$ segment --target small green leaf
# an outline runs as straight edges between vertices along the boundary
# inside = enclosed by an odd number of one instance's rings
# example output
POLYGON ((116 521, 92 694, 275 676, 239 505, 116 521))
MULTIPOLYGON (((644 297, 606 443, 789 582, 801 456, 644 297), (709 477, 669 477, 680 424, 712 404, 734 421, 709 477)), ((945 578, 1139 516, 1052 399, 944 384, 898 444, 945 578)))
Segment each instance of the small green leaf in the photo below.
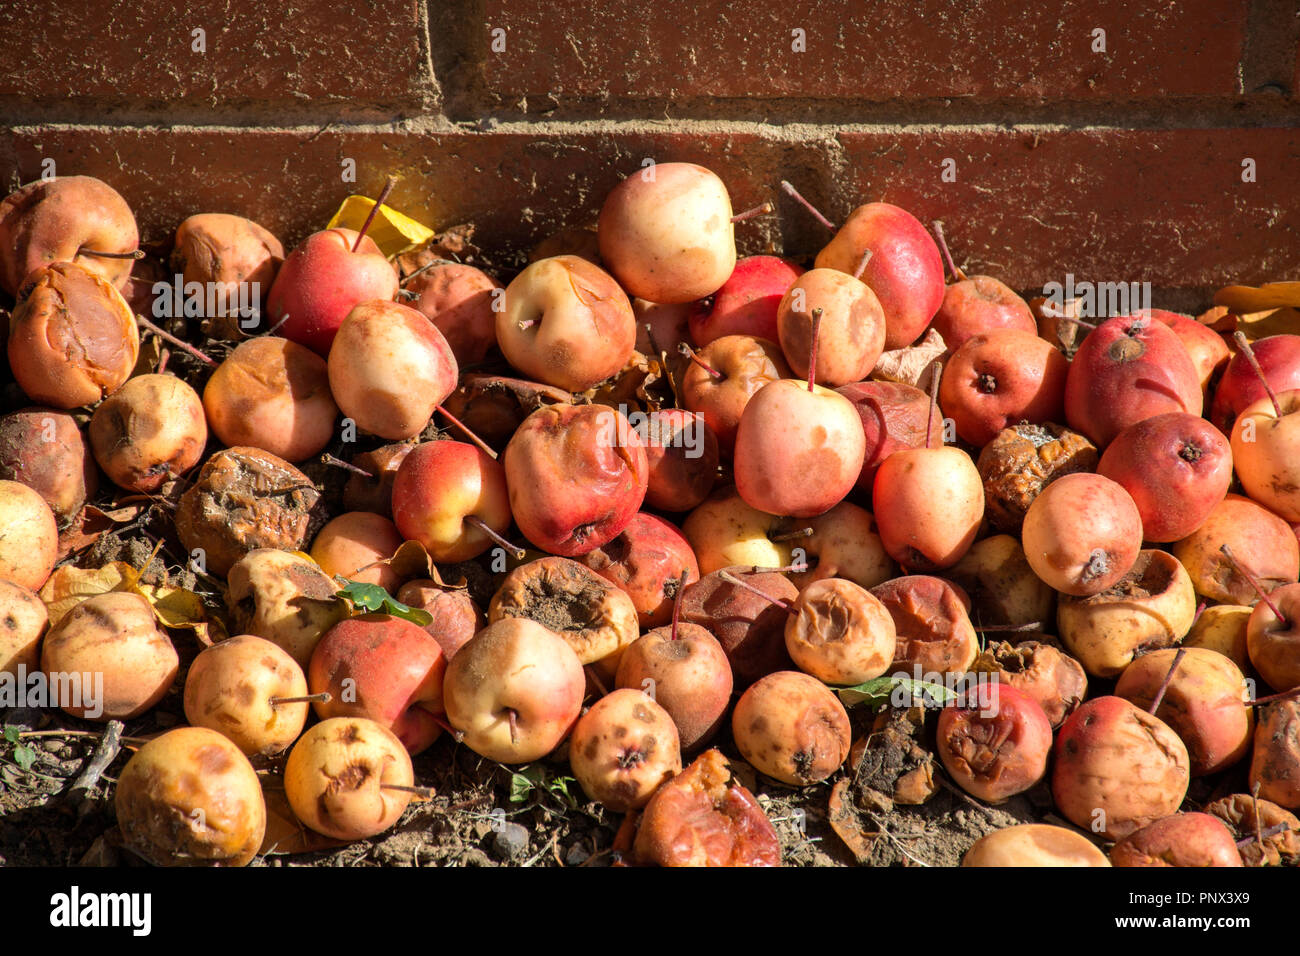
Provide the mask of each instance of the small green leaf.
POLYGON ((420 626, 425 626, 433 622, 432 614, 424 610, 410 607, 396 600, 380 585, 352 581, 336 576, 336 580, 344 581, 346 585, 336 594, 351 603, 354 607, 377 613, 384 613, 407 620, 420 626))
POLYGON ((6 725, 3 730, 3 735, 6 742, 17 745, 21 738, 21 727, 6 725))
POLYGON ((891 704, 896 689, 901 689, 903 698, 921 703, 927 706, 945 704, 957 698, 956 692, 942 685, 900 676, 887 676, 873 679, 857 685, 836 689, 841 700, 847 707, 865 703, 872 707, 879 707, 891 704))
POLYGON ((32 767, 36 758, 36 753, 33 748, 25 746, 15 746, 13 753, 14 762, 23 770, 26 771, 32 767))
POLYGON ((544 768, 536 766, 528 766, 512 773, 511 782, 510 801, 516 803, 524 802, 536 787, 544 782, 545 774, 544 768))
POLYGON ((569 791, 569 784, 578 782, 572 777, 565 776, 557 778, 548 785, 548 789, 552 792, 560 795, 567 804, 571 807, 576 806, 577 801, 573 794, 569 791))

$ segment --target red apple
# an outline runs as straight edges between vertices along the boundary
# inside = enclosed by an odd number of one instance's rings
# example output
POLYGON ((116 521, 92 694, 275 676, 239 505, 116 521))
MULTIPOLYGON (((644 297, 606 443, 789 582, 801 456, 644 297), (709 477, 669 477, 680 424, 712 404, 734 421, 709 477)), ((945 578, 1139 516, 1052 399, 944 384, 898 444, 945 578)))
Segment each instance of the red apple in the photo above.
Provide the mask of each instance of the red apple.
POLYGON ((322 720, 335 717, 361 717, 372 719, 392 731, 412 755, 425 750, 442 731, 434 716, 443 713, 443 682, 446 663, 441 647, 421 626, 386 614, 367 614, 344 620, 330 629, 316 646, 307 669, 308 686, 311 694, 330 693, 330 702, 313 702, 314 711, 322 720))
POLYGON ((1207 420, 1187 413, 1170 412, 1139 421, 1119 433, 1103 453, 1096 472, 1119 483, 1128 491, 1139 511, 1145 540, 1162 544, 1182 539, 1198 528, 1227 493, 1232 478, 1233 456, 1227 441, 1207 420))
MULTIPOLYGON (((1236 353, 1229 361, 1216 389, 1209 417, 1212 423, 1226 435, 1243 409, 1266 396, 1263 385, 1244 354, 1236 353)), ((1269 384, 1275 393, 1300 388, 1300 334, 1285 334, 1266 337, 1252 343, 1252 349, 1269 384)))
POLYGON ((987 333, 972 336, 953 352, 942 374, 940 400, 944 413, 953 418, 958 436, 973 445, 981 447, 994 439, 1004 428, 1022 421, 1037 424, 1061 419, 1063 411, 1063 399, 1069 364, 1062 353, 1036 334, 1016 329, 998 329, 987 333))
POLYGON ((945 294, 944 269, 937 245, 920 221, 903 209, 886 203, 874 202, 856 208, 831 241, 817 256, 815 267, 836 269, 854 275, 866 251, 872 252, 861 278, 878 297, 886 318, 885 350, 898 349, 912 344, 930 323, 942 303, 945 294))
POLYGON ((985 275, 973 275, 961 279, 946 287, 942 303, 931 324, 943 339, 950 353, 955 352, 972 336, 1000 329, 1015 329, 1036 335, 1038 331, 1037 323, 1025 300, 999 280, 985 275))
POLYGON ((841 501, 852 490, 860 474, 865 453, 865 438, 859 415, 850 401, 832 390, 817 386, 812 390, 799 380, 782 380, 765 385, 747 403, 737 433, 734 460, 736 487, 741 497, 753 507, 772 514, 806 517, 822 514, 841 501))
POLYGON ((609 406, 560 404, 539 408, 524 420, 507 447, 503 459, 512 511, 519 528, 528 540, 550 553, 570 557, 584 554, 617 536, 640 508, 645 496, 648 477, 647 457, 641 441, 622 414, 609 406))
POLYGON ((1126 316, 1107 319, 1085 338, 1070 366, 1065 392, 1065 416, 1070 427, 1082 433, 1102 449, 1123 429, 1146 418, 1168 412, 1180 412, 1200 416, 1203 399, 1198 373, 1179 337, 1166 326, 1142 316, 1126 316))
POLYGON ((359 235, 356 231, 340 227, 313 233, 288 255, 275 278, 266 303, 270 327, 279 324, 279 334, 326 357, 338 330, 349 313, 360 303, 375 300, 392 300, 399 289, 398 274, 371 238, 362 237, 356 252, 352 251, 359 235))
POLYGON ((455 441, 443 440, 419 444, 403 458, 393 482, 392 507, 394 522, 404 538, 420 542, 435 561, 453 563, 473 559, 495 543, 478 522, 503 536, 510 527, 512 516, 505 472, 502 466, 475 446, 455 441))
MULTIPOLYGON (((691 310, 688 318, 690 337, 700 348, 725 335, 740 334, 776 341, 778 337, 777 322, 777 307, 792 283, 805 271, 792 260, 768 255, 739 258, 731 275, 710 300, 697 302, 691 310)), ((676 343, 660 342, 661 347, 668 348, 676 343)))

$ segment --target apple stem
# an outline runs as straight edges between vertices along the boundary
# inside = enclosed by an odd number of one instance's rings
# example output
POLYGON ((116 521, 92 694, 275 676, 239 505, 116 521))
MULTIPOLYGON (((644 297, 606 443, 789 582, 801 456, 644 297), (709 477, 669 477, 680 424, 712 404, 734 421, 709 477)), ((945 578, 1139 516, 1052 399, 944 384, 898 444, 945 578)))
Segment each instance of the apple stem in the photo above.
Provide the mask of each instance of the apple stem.
POLYGON ((678 586, 674 598, 671 624, 670 639, 674 641, 678 640, 678 628, 680 613, 680 607, 688 573, 684 568, 680 574, 678 581, 678 586))
POLYGON ((1223 544, 1220 550, 1229 560, 1241 576, 1249 582, 1261 599, 1275 615, 1284 628, 1289 628, 1290 624, 1266 593, 1257 578, 1235 557, 1227 544, 1223 544))
POLYGON ((368 471, 327 453, 320 455, 320 461, 324 464, 339 468, 373 480, 376 476, 368 471))
POLYGON ((510 730, 511 740, 512 744, 517 744, 518 740, 517 717, 517 712, 512 708, 507 708, 507 714, 510 730))
POLYGON ((1256 780, 1252 787, 1252 806, 1255 828, 1255 839, 1261 846, 1263 841, 1261 816, 1260 811, 1259 804, 1261 785, 1261 781, 1256 780))
POLYGON ((297 703, 309 703, 313 702, 328 703, 332 700, 332 695, 328 692, 320 692, 320 693, 301 696, 281 697, 273 697, 269 698, 270 705, 274 707, 284 704, 297 703))
POLYGON ((395 187, 396 183, 396 177, 390 175, 371 209, 358 234, 351 251, 356 253, 362 241, 381 207, 395 187))
POLYGON ((1241 354, 1245 356, 1261 383, 1273 406, 1276 414, 1279 419, 1283 416, 1276 394, 1269 384, 1250 343, 1242 332, 1238 330, 1234 334, 1234 339, 1241 354))
POLYGON ((738 578, 724 570, 717 573, 721 578, 761 597, 778 608, 793 616, 798 613, 791 605, 784 601, 767 594, 760 589, 738 578))
POLYGON ((283 325, 289 320, 290 315, 286 314, 274 325, 261 334, 266 335, 273 335, 283 325))
POLYGON ((1292 699, 1300 695, 1300 685, 1287 691, 1252 700, 1248 702, 1247 706, 1258 706, 1278 701, 1292 699))
POLYGON ((433 721, 459 743, 464 740, 464 733, 456 729, 449 724, 443 716, 439 715, 430 715, 433 721))
POLYGON ((942 221, 937 220, 932 223, 932 227, 942 254, 955 281, 960 282, 966 279, 965 273, 956 265, 946 242, 942 221))
POLYGON ((1207 602, 1201 601, 1196 608, 1192 624, 1194 626, 1202 615, 1207 607, 1207 602))
POLYGON ((976 631, 987 632, 1026 632, 1041 631, 1043 628, 1043 622, 1031 622, 1026 624, 1016 625, 1010 624, 988 625, 972 625, 976 631))
POLYGON ((937 399, 942 368, 942 362, 937 359, 931 364, 931 377, 929 403, 927 418, 927 426, 925 444, 926 449, 931 448, 931 436, 934 413, 937 406, 937 399))
POLYGON ((418 276, 438 266, 456 264, 453 260, 437 258, 413 271, 399 280, 399 285, 403 285, 418 276))
POLYGON ((88 249, 83 247, 78 250, 78 255, 85 255, 102 258, 140 260, 145 258, 146 253, 142 250, 138 249, 128 252, 111 252, 88 249))
POLYGON ((589 665, 583 668, 586 675, 596 686, 602 696, 606 696, 609 692, 597 674, 593 667, 589 665))
POLYGON ((498 457, 498 453, 493 449, 462 422, 440 404, 434 408, 443 415, 472 441, 477 447, 495 461, 498 457))
POLYGON ((1240 849, 1244 849, 1253 843, 1260 842, 1265 838, 1271 837, 1287 831, 1290 827, 1290 823, 1284 822, 1273 825, 1266 829, 1262 830, 1257 829, 1255 835, 1250 836, 1236 842, 1236 846, 1240 849))
POLYGON ((410 793, 427 800, 432 798, 435 794, 435 790, 431 787, 412 786, 387 783, 381 783, 380 789, 391 790, 410 793))
POLYGON ((787 181, 783 180, 779 184, 783 191, 806 209, 818 221, 828 229, 835 230, 835 225, 829 220, 815 207, 797 191, 793 185, 787 181))
POLYGON ((812 310, 812 329, 809 356, 808 391, 815 392, 815 381, 817 350, 821 320, 823 315, 823 309, 819 307, 812 310))
POLYGON ((767 536, 770 541, 778 543, 811 537, 815 533, 812 527, 809 526, 798 529, 767 536))
POLYGON ((1067 321, 1090 330, 1095 330, 1098 326, 1094 323, 1082 319, 1057 310, 1053 307, 1049 308, 1046 303, 1040 307, 1042 312, 1050 318, 1067 321))
POLYGON ((724 377, 718 371, 710 366, 701 359, 698 354, 686 342, 681 342, 678 346, 678 351, 683 355, 688 357, 713 377, 721 379, 724 377))
POLYGON ((481 531, 495 543, 513 554, 517 560, 522 560, 527 553, 524 549, 507 540, 476 515, 470 514, 463 519, 481 531))
POLYGON ((759 205, 732 216, 730 222, 734 224, 740 222, 753 218, 771 213, 774 208, 773 204, 768 200, 759 205))
POLYGON ((517 327, 519 331, 525 331, 537 324, 542 320, 538 317, 526 319, 517 323, 517 327))
POLYGON ((205 364, 215 367, 218 363, 197 348, 169 333, 141 315, 136 315, 138 324, 160 338, 177 347, 182 349, 205 364))
POLYGON ((865 249, 853 274, 854 278, 860 281, 873 254, 871 249, 865 249))
POLYGON ((163 374, 165 370, 171 355, 170 349, 162 348, 160 354, 159 361, 155 371, 156 374, 163 374))
POLYGON ((1157 692, 1153 701, 1148 709, 1148 713, 1155 715, 1172 681, 1176 670, 1187 652, 1187 648, 1179 648, 1168 671, 1157 692))

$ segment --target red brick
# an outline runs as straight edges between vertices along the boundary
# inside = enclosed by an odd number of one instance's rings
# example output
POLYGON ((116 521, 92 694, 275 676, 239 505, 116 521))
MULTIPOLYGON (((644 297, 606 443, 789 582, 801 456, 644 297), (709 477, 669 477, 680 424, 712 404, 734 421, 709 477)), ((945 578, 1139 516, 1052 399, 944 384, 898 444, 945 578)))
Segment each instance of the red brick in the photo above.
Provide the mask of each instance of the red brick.
POLYGON ((698 161, 716 170, 729 185, 736 209, 775 197, 778 214, 738 227, 744 249, 756 252, 767 240, 797 256, 812 256, 829 234, 775 187, 781 178, 789 178, 837 222, 861 201, 884 200, 904 206, 926 222, 942 217, 957 260, 1027 290, 1072 274, 1095 281, 1151 281, 1154 286, 1197 289, 1294 277, 1300 273, 1300 209, 1293 200, 1300 171, 1300 129, 1043 132, 1032 149, 1035 133, 1017 130, 853 132, 796 139, 789 131, 739 125, 735 132, 673 132, 629 125, 597 133, 521 125, 486 133, 275 132, 250 130, 149 130, 23 129, 0 145, 0 168, 16 169, 22 182, 39 175, 43 156, 53 157, 59 173, 100 175, 121 191, 135 210, 147 239, 163 239, 187 214, 223 210, 253 217, 291 244, 325 223, 340 200, 351 191, 376 191, 390 171, 400 177, 391 203, 436 227, 475 221, 481 245, 498 257, 523 249, 560 228, 593 219, 610 188, 645 158, 698 161), (357 159, 358 185, 340 182, 340 159, 357 159), (1241 183, 1241 158, 1256 159, 1258 182, 1241 183), (942 182, 943 159, 956 160, 956 182, 942 182))
POLYGON ((339 5, 300 0, 186 0, 104 0, 98 3, 49 3, 37 7, 15 3, 0 4, 0 95, 14 98, 27 106, 54 106, 63 117, 76 108, 161 108, 186 110, 250 104, 272 108, 307 104, 364 111, 367 106, 419 105, 433 95, 434 87, 423 48, 425 40, 417 0, 363 0, 339 5), (206 32, 206 53, 193 52, 192 31, 200 27, 206 32))
POLYGON ((873 0, 790 0, 777 4, 701 0, 693 4, 643 3, 634 8, 579 0, 486 0, 486 30, 505 29, 505 52, 486 53, 486 85, 509 106, 525 96, 530 112, 587 99, 614 111, 624 99, 680 102, 694 97, 847 99, 871 102, 939 98, 1037 100, 1111 100, 1235 94, 1249 0, 1203 0, 1193 13, 1165 0, 1102 0, 1056 4, 1014 4, 999 0, 873 0), (792 29, 806 30, 807 53, 792 53, 792 29), (1106 53, 1092 53, 1094 28, 1106 30, 1106 53))

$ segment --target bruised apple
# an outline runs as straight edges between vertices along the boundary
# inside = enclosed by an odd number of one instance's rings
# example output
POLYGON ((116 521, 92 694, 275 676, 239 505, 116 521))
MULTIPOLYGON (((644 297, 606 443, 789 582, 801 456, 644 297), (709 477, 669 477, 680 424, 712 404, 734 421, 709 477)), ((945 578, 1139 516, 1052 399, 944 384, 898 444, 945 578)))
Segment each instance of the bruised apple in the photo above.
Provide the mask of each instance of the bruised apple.
POLYGON ((303 824, 324 835, 346 841, 366 839, 391 828, 409 805, 414 777, 410 757, 395 734, 375 721, 358 717, 334 717, 312 726, 296 743, 284 768, 285 794, 294 813, 303 824))
POLYGON ((847 759, 851 744, 850 724, 843 704, 821 681, 798 671, 781 671, 767 675, 749 687, 737 702, 732 719, 733 738, 743 757, 759 771, 791 786, 805 786, 822 781, 840 768, 847 759))
POLYGON ((533 543, 552 553, 569 557, 584 554, 617 536, 640 508, 647 490, 648 462, 641 440, 620 412, 605 405, 561 405, 541 407, 522 422, 506 449, 503 460, 512 514, 521 532, 533 543))
POLYGON ((879 599, 863 587, 845 579, 827 578, 809 584, 799 593, 785 626, 785 639, 788 652, 799 669, 828 684, 837 685, 859 684, 884 674, 894 660, 896 638, 893 618, 879 599))
POLYGON ((1086 337, 1071 363, 1065 389, 1065 412, 1067 423, 1103 449, 1122 431, 1138 421, 1171 411, 1201 416, 1203 399, 1199 374, 1181 340, 1169 327, 1140 315, 1109 318, 1086 337))
POLYGON ((881 539, 888 554, 907 571, 943 569, 956 564, 971 547, 984 515, 984 491, 980 475, 969 455, 954 446, 900 449, 884 460, 877 471, 872 492, 873 511, 881 539))
POLYGON ((586 682, 581 662, 566 640, 535 621, 516 617, 499 620, 483 629, 457 652, 448 666, 444 681, 444 699, 448 722, 464 735, 464 743, 482 756, 505 763, 525 763, 544 757, 564 739, 580 713, 586 682))
POLYGON ((1098 474, 1076 473, 1064 476, 1049 484, 1033 501, 1026 513, 1022 533, 1025 555, 1034 571, 1043 581, 1064 594, 1083 596, 1099 593, 1114 584, 1132 568, 1142 546, 1143 534, 1141 518, 1133 499, 1121 485, 1098 474))
POLYGON ((725 757, 715 748, 700 755, 684 771, 660 787, 650 799, 639 820, 634 847, 639 862, 661 866, 781 866, 781 848, 775 829, 752 794, 735 780, 725 757))
POLYGON ((574 775, 586 794, 614 812, 626 812, 643 807, 657 788, 681 770, 681 755, 677 730, 669 714, 640 689, 621 688, 613 691, 599 700, 579 718, 573 729, 569 744, 569 759, 574 775))
POLYGON ((354 420, 360 430, 392 441, 414 437, 423 430, 435 410, 455 389, 459 372, 456 359, 442 333, 419 312, 394 302, 376 300, 360 303, 344 317, 332 341, 327 366, 330 391, 344 415, 354 420))
POLYGON ((600 256, 630 295, 661 303, 685 302, 711 295, 723 286, 737 265, 731 202, 724 182, 710 170, 689 162, 654 163, 627 177, 610 192, 601 209, 597 228, 600 256))
POLYGON ((853 403, 862 421, 866 442, 863 467, 857 483, 858 489, 869 494, 879 465, 895 451, 904 448, 920 448, 927 444, 936 448, 943 443, 943 423, 941 415, 932 414, 928 395, 920 389, 903 383, 883 381, 864 381, 841 386, 835 390, 853 403))
POLYGON ((1190 759, 1184 743, 1166 723, 1117 696, 1101 696, 1085 702, 1064 722, 1057 736, 1051 782, 1053 797, 1059 811, 1074 824, 1118 840, 1159 819, 1177 811, 1186 794, 1190 778, 1190 759))
POLYGON ((129 759, 115 786, 115 815, 127 848, 156 866, 245 866, 253 860, 262 844, 266 823, 266 808, 258 778, 247 757, 230 740, 210 728, 181 726, 147 742, 129 759))
POLYGON ((1143 654, 1126 667, 1115 686, 1115 694, 1144 709, 1149 709, 1168 677, 1168 683, 1161 703, 1155 714, 1177 733, 1187 747, 1193 776, 1203 776, 1228 768, 1243 759, 1249 751, 1254 728, 1254 719, 1250 708, 1244 705, 1245 677, 1232 661, 1217 652, 1199 648, 1187 648, 1170 678, 1169 673, 1178 651, 1168 648, 1143 654))
POLYGON ((774 342, 746 335, 727 335, 715 340, 701 350, 698 363, 692 360, 681 379, 682 406, 687 410, 701 414, 716 437, 721 453, 728 456, 732 453, 743 412, 753 395, 766 385, 790 374, 780 347, 774 342))
POLYGON ((643 690, 670 715, 677 729, 682 753, 688 753, 700 747, 715 735, 722 725, 733 689, 732 668, 721 645, 703 626, 680 621, 675 627, 660 627, 649 631, 626 648, 620 659, 615 680, 616 687, 643 690))
POLYGON ((999 803, 1034 786, 1046 773, 1052 745, 1052 729, 1047 717, 1036 701, 1027 694, 1007 684, 994 683, 979 687, 978 701, 972 700, 973 693, 967 691, 965 704, 945 706, 940 712, 937 730, 937 750, 945 767, 959 785, 973 796, 991 803, 999 803))
POLYGON ((632 355, 636 337, 636 322, 628 296, 610 274, 582 258, 564 255, 533 262, 506 287, 503 308, 495 314, 496 340, 509 363, 529 378, 573 392, 582 392, 620 371, 632 355))
POLYGON ((865 439, 858 414, 851 402, 834 391, 795 380, 771 382, 753 395, 743 412, 736 435, 734 470, 737 491, 750 506, 772 514, 807 517, 823 514, 841 501, 853 489, 862 469, 865 452, 865 439))
POLYGON ((269 641, 250 635, 237 635, 206 648, 195 658, 187 673, 183 698, 186 718, 192 726, 210 728, 230 739, 246 755, 274 755, 287 750, 302 732, 309 714, 309 707, 306 701, 279 702, 279 698, 300 698, 308 694, 308 684, 302 669, 286 651, 269 641))
POLYGON ((1176 813, 1156 821, 1120 840, 1109 852, 1112 865, 1118 867, 1196 867, 1242 867, 1243 863, 1234 838, 1224 823, 1208 813, 1176 813))

